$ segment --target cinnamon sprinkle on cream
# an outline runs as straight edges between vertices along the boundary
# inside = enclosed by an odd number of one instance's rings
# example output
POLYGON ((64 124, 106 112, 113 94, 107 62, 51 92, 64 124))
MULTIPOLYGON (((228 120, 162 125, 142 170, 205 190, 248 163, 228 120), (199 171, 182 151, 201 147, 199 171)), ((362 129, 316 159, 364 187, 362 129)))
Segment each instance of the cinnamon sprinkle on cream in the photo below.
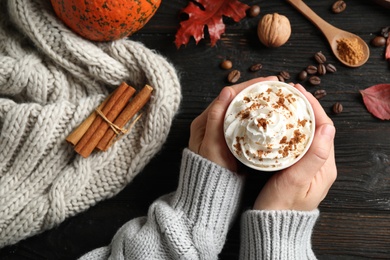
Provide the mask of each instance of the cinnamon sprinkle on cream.
POLYGON ((301 127, 305 127, 306 124, 308 120, 306 119, 302 120, 298 119, 298 125, 303 126, 301 127))
POLYGON ((263 118, 261 118, 257 120, 258 124, 256 125, 260 128, 261 126, 264 130, 265 132, 267 129, 267 120, 263 118))

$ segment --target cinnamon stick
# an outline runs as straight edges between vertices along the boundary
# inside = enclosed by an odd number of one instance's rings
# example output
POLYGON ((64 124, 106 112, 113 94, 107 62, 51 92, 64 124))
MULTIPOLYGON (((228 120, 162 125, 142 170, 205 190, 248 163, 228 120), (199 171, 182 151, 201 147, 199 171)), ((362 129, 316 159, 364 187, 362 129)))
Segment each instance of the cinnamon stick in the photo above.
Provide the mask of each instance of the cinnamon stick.
MULTIPOLYGON (((75 147, 75 151, 85 158, 89 156, 92 152, 109 126, 109 123, 104 120, 102 116, 97 116, 86 132, 80 140, 75 147)), ((128 101, 135 92, 135 89, 129 86, 125 83, 122 83, 114 92, 111 97, 107 103, 101 111, 106 118, 108 120, 112 122, 118 115, 126 105, 128 101)))
MULTIPOLYGON (((118 116, 113 123, 120 128, 124 127, 127 122, 149 101, 153 89, 150 85, 145 85, 143 89, 132 99, 118 116)), ((111 146, 115 138, 115 133, 110 127, 101 139, 96 147, 98 149, 105 151, 111 146)))
MULTIPOLYGON (((86 132, 93 122, 97 116, 98 115, 96 111, 93 111, 72 133, 67 136, 66 141, 75 146, 80 140, 86 132)), ((103 108, 107 103, 111 96, 110 94, 98 107, 98 109, 102 110, 103 108)))

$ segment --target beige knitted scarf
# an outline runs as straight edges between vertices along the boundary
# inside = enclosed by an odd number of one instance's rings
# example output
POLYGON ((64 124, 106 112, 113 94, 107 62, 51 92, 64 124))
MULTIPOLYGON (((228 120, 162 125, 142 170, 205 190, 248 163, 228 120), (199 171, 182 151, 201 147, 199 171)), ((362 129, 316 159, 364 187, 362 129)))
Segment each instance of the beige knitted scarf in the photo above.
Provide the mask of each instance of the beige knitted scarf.
POLYGON ((61 23, 54 14, 48 0, 5 0, 0 3, 0 248, 9 245, 53 227, 67 218, 85 210, 100 201, 112 197, 127 185, 143 168, 162 146, 166 139, 174 116, 178 109, 181 99, 180 83, 174 68, 165 58, 141 44, 127 39, 106 43, 93 43, 77 36, 61 23), (86 159, 79 156, 65 140, 66 136, 85 119, 106 96, 123 81, 140 90, 146 83, 154 87, 153 97, 144 109, 142 116, 129 133, 119 140, 108 152, 94 153, 86 159))

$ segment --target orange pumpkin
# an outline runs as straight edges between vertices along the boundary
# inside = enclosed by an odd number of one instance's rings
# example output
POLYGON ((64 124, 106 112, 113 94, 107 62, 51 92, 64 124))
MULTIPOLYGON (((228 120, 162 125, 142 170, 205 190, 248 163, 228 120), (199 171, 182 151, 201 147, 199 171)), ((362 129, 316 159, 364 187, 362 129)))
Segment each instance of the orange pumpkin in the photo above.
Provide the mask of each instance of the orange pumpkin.
POLYGON ((85 38, 95 41, 111 41, 131 35, 143 27, 155 13, 160 5, 161 0, 51 0, 53 8, 57 16, 69 27, 75 32, 85 38))

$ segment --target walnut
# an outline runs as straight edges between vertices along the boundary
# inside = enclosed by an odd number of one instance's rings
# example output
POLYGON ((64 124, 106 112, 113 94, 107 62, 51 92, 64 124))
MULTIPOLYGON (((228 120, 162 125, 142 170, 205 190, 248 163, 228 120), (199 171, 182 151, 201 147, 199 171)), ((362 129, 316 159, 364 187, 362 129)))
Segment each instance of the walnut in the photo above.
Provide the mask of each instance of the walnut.
POLYGON ((268 14, 264 16, 259 22, 257 30, 258 36, 260 40, 265 46, 270 47, 279 47, 287 42, 291 34, 291 26, 289 20, 286 16, 276 13, 272 14, 268 14))

